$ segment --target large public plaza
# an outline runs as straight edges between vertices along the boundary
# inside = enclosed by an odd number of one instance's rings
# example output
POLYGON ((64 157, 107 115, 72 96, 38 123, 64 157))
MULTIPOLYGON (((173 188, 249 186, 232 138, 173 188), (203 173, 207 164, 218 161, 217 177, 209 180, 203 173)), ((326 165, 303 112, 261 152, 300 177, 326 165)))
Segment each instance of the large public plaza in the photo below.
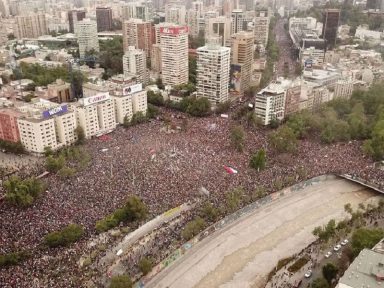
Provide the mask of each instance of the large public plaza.
MULTIPOLYGON (((374 168, 374 164, 361 150, 361 143, 356 141, 326 146, 311 140, 302 140, 295 155, 277 155, 268 147, 267 138, 268 130, 256 128, 246 130, 246 140, 244 153, 237 152, 231 147, 230 136, 230 127, 235 124, 234 120, 213 116, 206 118, 188 118, 187 130, 173 133, 166 132, 163 121, 157 120, 127 129, 121 128, 101 139, 94 139, 87 142, 84 147, 91 155, 92 159, 88 167, 71 178, 66 180, 54 175, 43 178, 47 185, 46 192, 28 209, 13 208, 4 202, 0 202, 0 254, 23 249, 36 249, 34 255, 20 265, 0 270, 0 287, 43 287, 42 283, 49 283, 50 287, 81 287, 83 274, 77 263, 88 240, 96 234, 95 222, 123 205, 125 199, 131 195, 139 195, 148 206, 151 215, 155 216, 171 208, 199 197, 202 186, 208 190, 210 201, 218 205, 225 201, 226 192, 241 186, 249 195, 261 187, 272 193, 276 188, 276 183, 286 183, 289 176, 290 181, 297 182, 316 176, 331 173, 353 174, 374 182, 384 179, 384 171, 374 168), (70 223, 76 223, 85 226, 86 234, 83 240, 68 248, 50 249, 37 249, 47 233, 60 229, 70 223), (260 173, 249 167, 250 156, 262 147, 267 150, 267 168, 260 173), (238 170, 238 174, 229 175, 223 166, 229 166, 238 170)), ((182 126, 182 120, 175 117, 171 120, 175 126, 182 126)), ((42 172, 43 168, 34 167, 34 172, 42 172)))

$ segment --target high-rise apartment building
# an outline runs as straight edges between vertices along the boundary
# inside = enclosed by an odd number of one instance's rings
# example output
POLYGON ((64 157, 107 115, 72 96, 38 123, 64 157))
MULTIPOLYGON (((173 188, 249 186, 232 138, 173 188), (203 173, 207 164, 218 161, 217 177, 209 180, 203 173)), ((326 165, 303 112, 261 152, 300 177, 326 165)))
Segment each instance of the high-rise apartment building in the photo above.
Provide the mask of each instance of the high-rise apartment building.
POLYGON ((165 8, 165 22, 172 23, 179 25, 186 25, 186 7, 182 4, 178 2, 174 2, 176 3, 171 3, 166 5, 165 8))
POLYGON ((241 95, 243 95, 245 91, 249 89, 251 80, 253 58, 254 56, 254 51, 253 47, 254 43, 254 36, 252 32, 247 32, 243 31, 232 35, 231 40, 231 82, 235 81, 237 84, 236 92, 237 92, 241 95))
POLYGON ((138 49, 144 50, 147 56, 150 57, 151 53, 151 49, 154 42, 154 29, 151 22, 146 22, 140 19, 131 19, 123 22, 123 43, 124 51, 128 51, 128 47, 133 46, 138 49))
POLYGON ((188 83, 188 27, 175 25, 171 27, 160 27, 160 37, 162 68, 162 80, 165 85, 176 85, 188 83))
POLYGON ((75 25, 78 21, 82 21, 86 16, 86 12, 83 10, 70 10, 72 11, 68 11, 68 17, 69 31, 70 33, 74 33, 74 29, 75 25))
POLYGON ((43 102, 41 101, 31 105, 29 104, 17 108, 23 115, 18 118, 18 128, 20 135, 20 140, 27 151, 34 153, 43 153, 45 148, 49 147, 55 150, 68 145, 73 144, 76 140, 76 135, 75 130, 77 125, 74 111, 69 110, 67 105, 60 105, 55 103, 51 103, 47 101, 43 102))
POLYGON ((231 14, 232 22, 232 34, 238 33, 239 32, 245 30, 244 24, 245 16, 242 10, 240 9, 235 9, 237 10, 233 10, 231 14))
POLYGON ((218 17, 214 18, 209 18, 206 24, 206 30, 205 34, 206 40, 207 40, 212 37, 220 37, 221 45, 224 46, 230 46, 231 26, 231 18, 223 16, 218 17))
POLYGON ((149 79, 146 66, 146 56, 145 51, 137 49, 134 48, 136 47, 130 46, 123 56, 123 68, 124 74, 125 76, 132 75, 136 75, 137 82, 147 86, 149 79))
POLYGON ((228 94, 230 65, 230 48, 226 47, 222 47, 219 43, 209 43, 205 46, 197 49, 197 97, 207 97, 213 104, 222 103, 229 100, 228 94))
POLYGON ((27 15, 19 16, 15 17, 16 24, 16 28, 15 35, 18 39, 25 38, 37 38, 48 33, 45 14, 41 13, 32 13, 27 15))
POLYGON ((254 28, 255 42, 260 45, 266 46, 268 42, 269 32, 270 19, 268 15, 268 11, 266 10, 258 10, 260 11, 256 11, 256 16, 254 20, 254 28))
POLYGON ((75 32, 78 40, 79 46, 79 50, 80 56, 81 58, 85 57, 86 52, 89 51, 94 50, 99 53, 99 45, 97 31, 97 26, 96 22, 87 18, 86 18, 81 21, 77 22, 75 26, 75 32))
POLYGON ((17 112, 12 109, 4 108, 5 109, 0 109, 0 140, 2 140, 10 142, 18 142, 20 141, 20 137, 18 128, 17 119, 20 115, 21 114, 17 112))
POLYGON ((322 38, 327 41, 326 42, 327 47, 331 49, 335 47, 336 43, 337 35, 339 24, 340 14, 340 10, 338 9, 327 9, 324 11, 323 18, 323 25, 322 38))
POLYGON ((97 30, 98 32, 107 31, 111 31, 112 29, 112 9, 108 7, 98 7, 97 6, 96 11, 97 30))
POLYGON ((122 7, 122 16, 123 20, 129 20, 133 18, 138 19, 140 19, 144 21, 148 21, 151 20, 151 12, 147 4, 146 6, 145 3, 141 2, 128 2, 130 3, 125 3, 122 7))
POLYGON ((200 32, 199 25, 199 20, 202 18, 203 14, 203 2, 199 1, 195 1, 191 3, 191 7, 192 8, 187 11, 186 18, 187 24, 189 28, 189 32, 191 36, 196 37, 199 35, 199 30, 200 32))

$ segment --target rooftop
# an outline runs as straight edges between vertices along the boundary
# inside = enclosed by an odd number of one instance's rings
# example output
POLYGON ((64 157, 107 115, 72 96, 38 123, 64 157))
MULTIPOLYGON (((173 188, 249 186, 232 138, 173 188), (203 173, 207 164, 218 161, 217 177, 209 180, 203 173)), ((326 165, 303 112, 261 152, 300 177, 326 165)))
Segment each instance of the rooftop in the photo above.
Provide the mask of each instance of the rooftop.
POLYGON ((338 287, 369 288, 384 287, 384 255, 380 253, 368 249, 364 249, 353 262, 340 280, 338 287))

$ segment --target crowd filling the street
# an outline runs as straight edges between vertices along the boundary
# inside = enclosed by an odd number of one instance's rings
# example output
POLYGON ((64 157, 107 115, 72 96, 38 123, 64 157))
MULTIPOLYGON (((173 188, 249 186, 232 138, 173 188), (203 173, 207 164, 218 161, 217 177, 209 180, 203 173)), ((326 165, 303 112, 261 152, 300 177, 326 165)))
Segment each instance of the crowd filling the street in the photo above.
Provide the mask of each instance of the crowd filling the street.
MULTIPOLYGON (((46 184, 46 190, 32 206, 26 209, 15 208, 2 201, 0 205, 0 253, 34 249, 34 255, 18 265, 0 270, 0 282, 3 287, 41 287, 42 283, 59 287, 78 287, 84 276, 77 262, 86 248, 86 241, 96 234, 95 223, 116 209, 121 207, 128 196, 138 195, 149 208, 152 217, 188 201, 192 201, 199 197, 202 188, 209 193, 209 201, 217 206, 226 201, 226 193, 241 186, 246 194, 250 195, 262 187, 269 193, 276 191, 280 185, 287 186, 316 176, 330 173, 354 175, 382 186, 384 171, 376 168, 372 159, 362 153, 360 141, 323 145, 313 140, 301 140, 296 154, 277 154, 268 146, 267 130, 259 128, 247 129, 244 153, 236 152, 231 146, 229 135, 234 120, 213 116, 206 118, 189 118, 186 129, 170 134, 164 128, 164 121, 157 120, 128 129, 120 128, 106 137, 96 138, 87 142, 83 148, 90 153, 92 159, 87 168, 77 173, 73 178, 65 179, 52 174, 43 179, 46 184), (84 226, 85 234, 81 241, 68 248, 37 249, 47 233, 61 229, 72 222, 84 226), (249 167, 249 160, 252 154, 262 147, 267 151, 267 168, 259 172, 249 167), (231 174, 224 168, 230 166, 237 170, 238 174, 231 174)), ((172 112, 170 116, 173 124, 180 127, 182 120, 172 112)), ((160 243, 169 243, 166 237, 176 237, 170 233, 162 236, 162 240, 155 240, 160 243)), ((35 167, 29 172, 37 174, 44 171, 44 167, 35 167)), ((156 262, 162 257, 155 254, 156 262)), ((27 167, 19 167, 22 173, 27 167)), ((143 249, 143 256, 149 251, 143 249)))

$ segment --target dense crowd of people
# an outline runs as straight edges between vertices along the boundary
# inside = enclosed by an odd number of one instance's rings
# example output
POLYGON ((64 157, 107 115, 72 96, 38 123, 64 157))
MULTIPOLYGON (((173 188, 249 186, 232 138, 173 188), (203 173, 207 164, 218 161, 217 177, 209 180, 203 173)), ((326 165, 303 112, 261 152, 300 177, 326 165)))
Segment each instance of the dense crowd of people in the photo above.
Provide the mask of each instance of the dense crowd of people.
MULTIPOLYGON (((68 180, 55 175, 50 175, 44 179, 47 185, 47 190, 32 206, 26 209, 11 207, 4 202, 0 202, 0 254, 27 249, 36 249, 46 234, 60 229, 70 223, 83 225, 86 232, 84 240, 95 234, 95 222, 123 205, 126 198, 131 195, 138 195, 148 207, 152 216, 196 198, 203 187, 209 192, 211 202, 221 206, 226 200, 226 192, 241 186, 249 194, 263 186, 267 192, 272 192, 276 187, 276 181, 286 182, 288 177, 297 181, 328 173, 335 173, 355 175, 379 184, 383 181, 384 171, 375 168, 371 159, 364 155, 361 149, 361 142, 355 141, 330 145, 325 145, 309 140, 300 141, 297 155, 277 155, 268 145, 266 129, 248 129, 243 153, 236 152, 231 146, 230 137, 230 127, 234 124, 232 120, 216 117, 197 119, 188 119, 187 130, 170 134, 162 130, 164 122, 157 120, 127 129, 120 128, 106 137, 89 141, 84 147, 93 157, 88 167, 68 180), (260 173, 249 167, 250 156, 262 147, 267 150, 267 168, 260 173), (229 166, 238 170, 238 174, 230 175, 223 166, 229 166)), ((32 258, 17 266, 0 270, 0 287, 42 287, 36 279, 45 278, 41 275, 53 275, 49 281, 54 281, 56 287, 80 287, 78 283, 72 285, 67 282, 71 275, 79 275, 79 269, 75 257, 80 255, 85 244, 85 240, 74 245, 65 255, 66 248, 36 252, 32 258), (62 259, 59 265, 52 264, 62 259)), ((171 120, 175 126, 182 126, 182 120, 175 117, 171 120)))

